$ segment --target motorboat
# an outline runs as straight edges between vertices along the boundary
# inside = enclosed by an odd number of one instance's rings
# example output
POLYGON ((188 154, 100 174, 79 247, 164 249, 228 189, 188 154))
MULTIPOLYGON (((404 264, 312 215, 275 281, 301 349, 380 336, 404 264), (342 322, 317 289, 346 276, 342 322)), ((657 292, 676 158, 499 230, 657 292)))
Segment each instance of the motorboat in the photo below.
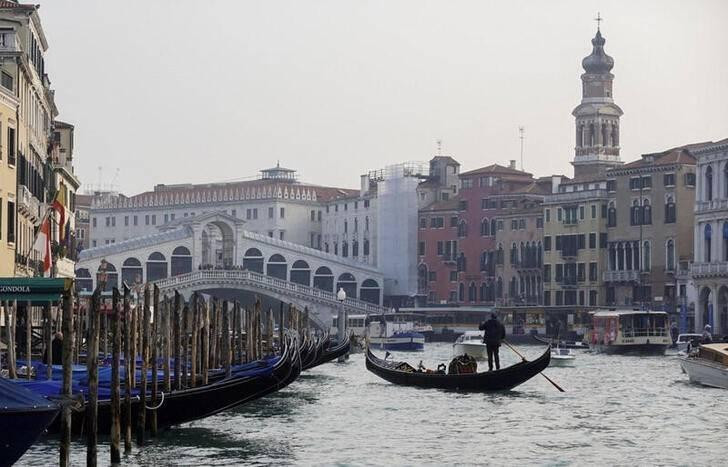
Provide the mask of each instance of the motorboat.
POLYGON ((417 351, 424 350, 425 339, 424 335, 414 330, 414 322, 405 315, 390 314, 371 317, 368 327, 369 339, 369 345, 374 348, 378 348, 384 350, 417 351))
POLYGON ((556 366, 561 367, 572 366, 575 362, 576 356, 572 349, 566 348, 557 347, 551 349, 551 357, 550 366, 556 366))
POLYGON ((703 335, 696 333, 686 333, 684 334, 679 334, 675 343, 674 346, 670 346, 668 349, 672 354, 685 355, 689 353, 691 349, 697 348, 700 344, 703 335))
POLYGON ((719 388, 728 389, 728 343, 702 344, 697 350, 680 359, 682 369, 688 376, 691 382, 707 386, 719 388))
POLYGON ((453 345, 453 356, 468 355, 480 360, 487 358, 486 345, 483 341, 483 333, 478 331, 467 331, 458 337, 453 345))

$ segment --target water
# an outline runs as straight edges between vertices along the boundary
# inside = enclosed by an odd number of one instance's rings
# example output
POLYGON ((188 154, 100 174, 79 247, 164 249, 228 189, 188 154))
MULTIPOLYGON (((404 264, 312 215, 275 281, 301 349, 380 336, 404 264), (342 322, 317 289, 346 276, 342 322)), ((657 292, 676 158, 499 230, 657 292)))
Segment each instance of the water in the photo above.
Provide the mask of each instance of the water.
MULTIPOLYGON (((366 371, 362 354, 353 355, 346 364, 331 363, 309 371, 284 391, 220 415, 172 429, 124 459, 129 465, 237 465, 299 464, 378 465, 508 464, 573 465, 596 464, 725 465, 728 448, 725 432, 728 428, 727 391, 688 384, 676 358, 609 356, 579 352, 574 368, 549 368, 545 373, 568 391, 561 394, 540 375, 507 393, 469 394, 395 386, 366 371)), ((450 344, 427 344, 424 353, 396 353, 416 366, 421 358, 430 369, 450 359, 450 344)), ((57 440, 47 439, 32 448, 21 460, 20 465, 54 465, 58 460, 57 440)), ((82 440, 73 447, 73 465, 85 463, 85 447, 82 440)), ((100 465, 109 463, 108 438, 100 447, 100 465)), ((518 359, 506 348, 501 349, 503 364, 514 363, 518 359)), ((543 347, 521 346, 522 352, 534 359, 543 347)))

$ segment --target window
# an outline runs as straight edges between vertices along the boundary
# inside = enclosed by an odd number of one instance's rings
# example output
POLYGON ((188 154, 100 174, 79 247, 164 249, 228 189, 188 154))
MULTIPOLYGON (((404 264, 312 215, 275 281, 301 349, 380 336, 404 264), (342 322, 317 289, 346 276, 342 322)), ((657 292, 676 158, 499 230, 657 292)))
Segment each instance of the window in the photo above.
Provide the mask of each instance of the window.
POLYGON ((480 235, 483 236, 488 236, 491 234, 490 231, 490 225, 489 221, 486 217, 485 219, 481 220, 480 231, 480 235))
POLYGON ((466 237, 467 235, 467 224, 465 220, 461 220, 458 225, 457 232, 457 236, 461 238, 466 237))
POLYGON ((595 249, 596 247, 596 233, 590 233, 589 236, 589 248, 591 249, 595 249))
POLYGON ((7 141, 8 151, 8 164, 15 165, 16 161, 16 153, 15 146, 16 144, 15 129, 9 127, 7 131, 8 143, 7 141))
POLYGON ((472 188, 472 184, 473 180, 469 178, 465 178, 461 180, 461 189, 467 189, 472 188))
POLYGON ((450 227, 457 227, 457 223, 458 219, 457 216, 451 216, 450 219, 450 227))
POLYGON ((712 257, 712 247, 711 243, 712 239, 712 228, 710 224, 706 224, 704 228, 704 262, 710 262, 712 257))
POLYGON ((551 266, 550 264, 546 264, 545 266, 544 264, 543 275, 543 281, 546 282, 551 282, 551 266))
POLYGON ((584 220, 585 216, 585 207, 583 206, 579 206, 579 218, 580 220, 584 220))
POLYGON ((344 220, 344 225, 343 223, 344 229, 344 233, 347 233, 348 231, 348 221, 346 220, 344 220))
POLYGON ((420 241, 419 243, 418 241, 418 255, 423 256, 425 255, 425 243, 424 241, 420 241))
POLYGON ((562 210, 561 208, 557 208, 557 219, 560 223, 562 220, 562 210))
POLYGON ((578 295, 579 297, 579 305, 583 306, 585 303, 585 298, 584 291, 582 290, 580 290, 578 295))
POLYGON ((666 198, 665 211, 665 218, 664 223, 676 223, 676 208, 673 197, 669 194, 666 198))
POLYGON ((664 174, 663 177, 663 183, 665 187, 671 187, 675 186, 675 176, 674 172, 669 174, 664 174))
POLYGON ((515 231, 516 230, 518 229, 518 221, 514 219, 514 220, 511 221, 511 230, 515 231))
POLYGON ((128 226, 129 224, 129 216, 124 216, 124 226, 128 226))
POLYGON ((7 205, 7 243, 11 243, 15 242, 15 203, 8 200, 7 205))
POLYGON ((641 179, 641 187, 644 189, 650 189, 652 186, 652 177, 650 176, 643 176, 641 179))
POLYGON ((589 293, 589 306, 597 306, 597 291, 593 290, 590 290, 589 293))
POLYGON ((281 207, 280 210, 279 216, 281 219, 285 218, 285 208, 281 207))
POLYGON ((552 237, 550 236, 545 236, 544 239, 544 251, 550 251, 551 249, 551 241, 552 237))
POLYGON ((107 216, 105 219, 105 223, 106 227, 109 227, 110 225, 110 217, 107 216))
POLYGON ((370 252, 370 244, 368 239, 365 239, 363 243, 363 255, 365 256, 369 256, 370 252))
POLYGON ((705 200, 710 201, 713 199, 713 171, 712 166, 709 165, 706 169, 705 174, 705 200))
POLYGON ((544 291, 544 305, 546 306, 550 306, 551 304, 551 295, 550 291, 544 291))
POLYGON ((589 281, 597 281, 598 279, 598 263, 594 262, 590 262, 592 263, 589 263, 589 281))
POLYGON ((617 225, 617 215, 616 208, 613 202, 610 202, 607 211, 607 226, 610 227, 616 227, 617 225))
POLYGON ((669 271, 674 271, 675 267, 675 256, 674 241, 671 239, 669 239, 666 244, 666 269, 669 271))
POLYGON ((430 221, 430 227, 433 228, 443 228, 444 226, 444 219, 441 217, 432 217, 430 221))
POLYGON ((597 206, 594 204, 592 204, 591 207, 591 219, 596 219, 597 215, 597 206))
POLYGON ((559 282, 563 281, 563 272, 564 268, 563 264, 556 264, 555 269, 555 279, 558 283, 559 282))
POLYGON ((13 90, 13 77, 9 74, 5 72, 2 72, 2 75, 0 83, 2 86, 11 91, 13 90))
POLYGON ((358 209, 358 201, 354 201, 354 208, 355 210, 358 209))
POLYGON ((419 219, 419 228, 421 229, 425 229, 427 225, 427 219, 423 217, 419 219))
POLYGON ((563 292, 559 290, 557 290, 555 296, 555 304, 558 305, 563 305, 563 292))
POLYGON ((145 225, 149 225, 150 217, 148 214, 146 215, 145 216, 145 225))
POLYGON ((606 184, 608 193, 609 192, 616 192, 616 189, 617 185, 616 180, 607 180, 607 184, 606 184))
POLYGON ((536 228, 543 228, 543 218, 541 217, 537 217, 536 220, 536 228))
POLYGON ((497 230, 499 231, 503 231, 504 229, 504 222, 502 220, 498 220, 497 223, 497 230))
POLYGON ((524 219, 520 219, 518 222, 519 230, 525 230, 526 226, 525 220, 524 219))
POLYGON ((151 219, 152 225, 156 225, 156 216, 155 214, 151 216, 151 219))
POLYGON ((550 221, 550 209, 545 209, 545 219, 548 224, 550 221))
MULTIPOLYGON (((133 225, 136 226, 138 225, 138 217, 139 216, 135 215, 133 217, 133 225)), ((94 225, 95 227, 95 222, 94 225)))
POLYGON ((455 271, 450 271, 449 276, 449 280, 452 282, 456 282, 457 280, 457 272, 455 271))
POLYGON ((164 214, 164 221, 165 225, 169 220, 169 218, 168 214, 164 214))
POLYGON ((443 256, 443 241, 437 241, 436 247, 437 249, 437 255, 443 256))
MULTIPOLYGON (((268 218, 270 219, 274 218, 274 209, 273 207, 269 207, 268 210, 268 218)), ((327 207, 327 213, 328 211, 328 205, 327 207)))
POLYGON ((468 204, 467 200, 463 200, 459 201, 459 210, 464 211, 466 211, 468 208, 468 204))
POLYGON ((641 187, 641 181, 640 177, 634 177, 630 178, 630 189, 633 190, 639 190, 641 187))
POLYGON ((246 219, 250 220, 251 218, 252 220, 252 209, 248 208, 247 210, 246 208, 246 219))
MULTIPOLYGON (((232 217, 237 217, 237 214, 236 209, 232 209, 231 212, 232 217)), ((174 220, 174 214, 171 215, 172 220, 174 220)))
POLYGON ((432 271, 428 272, 428 281, 430 282, 434 282, 437 280, 436 277, 436 271, 432 271))
POLYGON ((688 186, 695 187, 696 179, 695 173, 689 172, 685 174, 685 185, 688 186))
POLYGON ((585 263, 578 263, 577 266, 577 280, 580 282, 584 282, 586 278, 585 271, 585 263))
POLYGON ((607 248, 607 234, 605 233, 600 233, 599 236, 599 246, 602 250, 603 249, 607 248))
POLYGON ((644 243, 643 250, 644 255, 643 262, 643 270, 648 271, 652 270, 651 269, 651 256, 650 245, 649 241, 645 241, 644 243))

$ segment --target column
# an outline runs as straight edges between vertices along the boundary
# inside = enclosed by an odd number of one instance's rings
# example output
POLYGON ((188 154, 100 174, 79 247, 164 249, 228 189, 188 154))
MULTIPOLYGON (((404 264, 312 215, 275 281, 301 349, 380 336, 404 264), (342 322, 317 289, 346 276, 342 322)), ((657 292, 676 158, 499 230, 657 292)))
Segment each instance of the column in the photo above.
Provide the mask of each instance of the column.
POLYGON ((712 306, 712 320, 713 320, 711 332, 712 332, 715 340, 719 337, 722 339, 722 335, 718 336, 722 329, 720 320, 721 320, 719 305, 718 306, 719 298, 718 296, 719 288, 717 284, 713 284, 711 287, 711 297, 710 301, 712 306))
POLYGON ((695 285, 697 293, 697 305, 695 308, 695 315, 694 319, 695 325, 694 332, 702 332, 704 325, 703 318, 704 308, 701 297, 702 285, 699 283, 695 285))

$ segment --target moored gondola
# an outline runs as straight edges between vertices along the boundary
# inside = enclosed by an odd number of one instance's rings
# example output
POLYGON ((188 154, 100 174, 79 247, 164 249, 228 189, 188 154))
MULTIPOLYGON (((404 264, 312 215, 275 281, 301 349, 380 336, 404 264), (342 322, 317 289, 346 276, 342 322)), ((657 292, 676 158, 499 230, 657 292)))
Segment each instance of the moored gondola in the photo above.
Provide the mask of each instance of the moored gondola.
POLYGON ((346 334, 344 341, 325 348, 323 350, 315 362, 306 369, 309 369, 330 362, 348 353, 351 345, 350 334, 346 334))
POLYGON ((369 371, 386 380, 395 384, 427 388, 433 388, 474 392, 510 390, 535 376, 548 367, 550 360, 550 346, 541 356, 532 361, 523 361, 499 370, 486 372, 459 374, 447 374, 443 372, 431 372, 419 371, 405 362, 384 360, 377 357, 368 348, 366 356, 366 366, 369 371))

